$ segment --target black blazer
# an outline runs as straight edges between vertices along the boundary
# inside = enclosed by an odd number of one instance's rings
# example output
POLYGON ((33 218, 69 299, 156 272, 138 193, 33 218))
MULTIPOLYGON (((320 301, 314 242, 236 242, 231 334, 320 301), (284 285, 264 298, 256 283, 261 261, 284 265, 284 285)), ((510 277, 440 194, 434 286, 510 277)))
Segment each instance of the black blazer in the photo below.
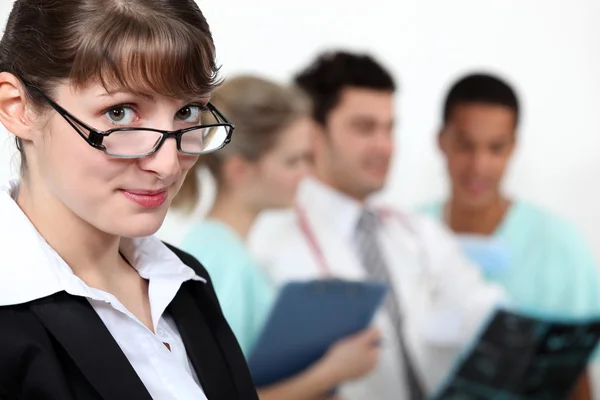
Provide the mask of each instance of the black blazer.
MULTIPOLYGON (((151 397, 125 356, 99 317, 86 299, 61 292, 45 298, 24 304, 0 308, 0 400, 150 400, 151 397)), ((188 254, 169 246, 174 253, 208 283, 188 281, 183 284, 168 309, 178 327, 189 357, 201 383, 208 400, 259 400, 242 352, 231 330, 223 316, 207 272, 195 258, 188 254)))

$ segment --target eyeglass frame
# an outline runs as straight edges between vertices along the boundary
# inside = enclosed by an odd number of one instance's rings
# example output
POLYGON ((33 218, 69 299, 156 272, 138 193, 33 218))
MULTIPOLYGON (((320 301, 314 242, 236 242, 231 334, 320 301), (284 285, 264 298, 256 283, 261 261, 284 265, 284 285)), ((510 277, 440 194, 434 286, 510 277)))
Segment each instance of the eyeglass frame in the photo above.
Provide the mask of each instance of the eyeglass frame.
MULTIPOLYGON (((103 152, 110 157, 122 159, 137 159, 147 157, 157 152, 168 138, 175 138, 177 143, 177 148, 180 153, 188 155, 199 155, 208 154, 221 149, 232 141, 231 140, 235 125, 226 117, 210 102, 206 103, 206 108, 215 116, 223 121, 222 123, 200 125, 173 131, 155 129, 153 128, 130 128, 126 127, 120 128, 115 128, 105 131, 101 131, 91 127, 81 121, 49 97, 38 86, 23 81, 23 84, 39 93, 45 100, 64 120, 68 122, 79 135, 92 147, 103 152), (124 131, 147 131, 160 133, 162 135, 160 140, 155 144, 152 150, 146 153, 139 155, 126 156, 122 155, 116 155, 108 153, 106 146, 102 144, 104 138, 115 132, 122 132, 124 131), (184 133, 195 130, 216 127, 225 127, 228 132, 227 136, 222 144, 218 147, 209 151, 198 153, 184 152, 181 147, 181 138, 184 133), (76 124, 89 131, 88 137, 76 124)), ((20 144, 17 137, 17 146, 20 150, 20 144)))

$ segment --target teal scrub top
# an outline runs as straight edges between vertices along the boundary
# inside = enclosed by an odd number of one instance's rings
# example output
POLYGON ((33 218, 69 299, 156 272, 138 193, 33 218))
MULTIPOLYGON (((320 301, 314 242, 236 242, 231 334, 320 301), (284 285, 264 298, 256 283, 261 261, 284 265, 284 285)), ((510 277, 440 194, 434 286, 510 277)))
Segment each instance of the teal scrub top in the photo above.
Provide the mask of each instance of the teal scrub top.
MULTIPOLYGON (((487 246, 474 246, 468 235, 458 235, 468 255, 481 266, 487 264, 482 270, 485 277, 504 286, 516 305, 528 311, 567 317, 588 317, 600 315, 600 281, 598 275, 598 267, 593 255, 582 236, 573 225, 533 205, 518 201, 512 204, 499 227, 490 238, 487 246)), ((443 217, 443 203, 436 203, 424 207, 422 211, 442 221, 443 217)))
POLYGON ((274 301, 275 289, 270 283, 238 234, 226 225, 215 220, 205 220, 196 225, 191 229, 182 242, 181 248, 198 259, 208 271, 212 281, 224 315, 236 336, 244 354, 248 357, 265 323, 274 301))

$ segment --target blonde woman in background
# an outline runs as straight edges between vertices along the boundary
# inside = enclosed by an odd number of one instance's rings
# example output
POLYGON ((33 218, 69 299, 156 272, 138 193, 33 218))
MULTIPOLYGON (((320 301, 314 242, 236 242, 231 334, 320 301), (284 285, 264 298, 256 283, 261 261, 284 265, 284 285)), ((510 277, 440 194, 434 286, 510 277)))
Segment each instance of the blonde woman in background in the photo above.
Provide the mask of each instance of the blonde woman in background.
MULTIPOLYGON (((245 241, 252 225, 260 212, 267 209, 291 207, 298 184, 306 174, 310 165, 311 133, 312 127, 308 115, 309 109, 306 98, 296 91, 257 77, 241 76, 229 80, 216 91, 211 101, 236 124, 236 138, 217 155, 206 155, 188 175, 174 204, 176 208, 192 211, 198 200, 198 180, 194 173, 205 164, 215 178, 217 189, 216 200, 206 219, 194 226, 184 239, 182 247, 199 259, 209 271, 225 316, 237 337, 245 354, 249 354, 266 319, 276 295, 275 291, 246 247, 245 241)), ((367 373, 375 366, 379 352, 373 344, 379 338, 376 330, 367 330, 334 345, 322 359, 302 373, 267 388, 259 388, 260 399, 306 400, 320 398, 342 382, 359 377, 367 373)))

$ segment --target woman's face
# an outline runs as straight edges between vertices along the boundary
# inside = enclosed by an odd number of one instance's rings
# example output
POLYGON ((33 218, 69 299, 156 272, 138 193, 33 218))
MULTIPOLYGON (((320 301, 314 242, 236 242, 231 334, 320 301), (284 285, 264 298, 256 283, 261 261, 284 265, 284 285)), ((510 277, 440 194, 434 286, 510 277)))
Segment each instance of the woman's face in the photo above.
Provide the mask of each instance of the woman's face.
POLYGON ((307 117, 303 117, 295 122, 278 135, 278 139, 274 147, 256 162, 253 168, 254 172, 251 176, 249 186, 253 189, 248 191, 259 209, 280 208, 286 208, 292 206, 298 185, 302 179, 309 171, 311 164, 312 136, 313 132, 312 121, 307 117))
MULTIPOLYGON (((175 139, 167 139, 156 153, 141 159, 120 159, 111 157, 89 145, 57 112, 50 109, 48 122, 42 126, 28 147, 27 154, 29 184, 36 186, 35 191, 64 206, 78 217, 103 232, 119 236, 138 237, 152 234, 158 230, 164 219, 171 201, 179 189, 186 174, 196 161, 197 157, 178 153, 175 139)), ((166 130, 175 130, 200 124, 200 111, 207 99, 200 98, 186 101, 153 94, 140 95, 121 91, 107 92, 101 84, 93 84, 82 90, 76 90, 65 84, 57 87, 52 99, 74 116, 91 127, 101 131, 122 127, 145 127, 166 130)))

